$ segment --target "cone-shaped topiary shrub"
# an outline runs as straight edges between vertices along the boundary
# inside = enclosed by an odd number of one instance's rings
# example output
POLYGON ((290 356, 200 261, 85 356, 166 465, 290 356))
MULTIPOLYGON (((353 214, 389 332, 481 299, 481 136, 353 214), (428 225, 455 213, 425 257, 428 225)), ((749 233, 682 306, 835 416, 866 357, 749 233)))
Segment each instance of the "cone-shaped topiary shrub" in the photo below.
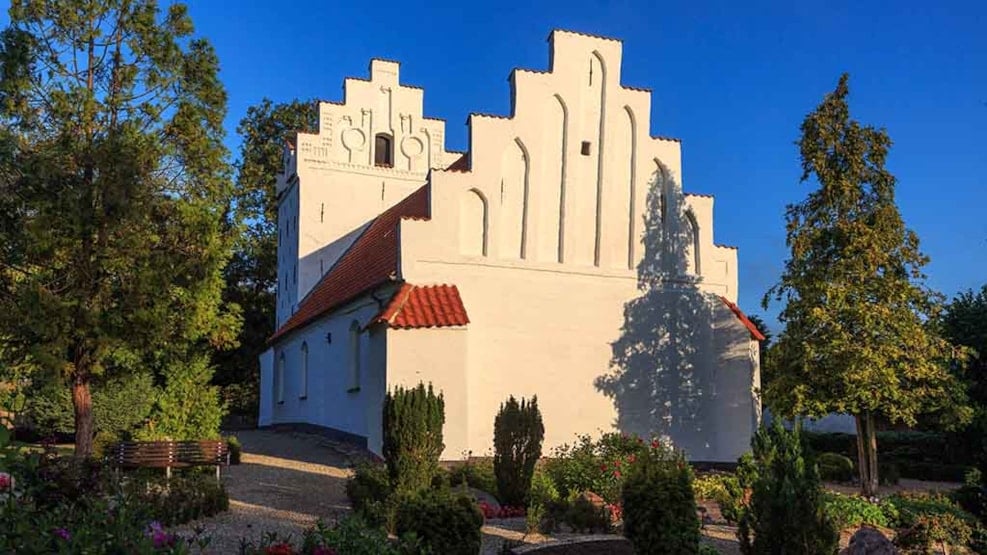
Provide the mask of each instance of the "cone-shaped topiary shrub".
POLYGON ((656 442, 629 466, 622 491, 624 534, 633 544, 636 554, 698 554, 700 547, 700 526, 692 484, 694 476, 683 455, 656 442))
POLYGON ((544 436, 544 427, 541 414, 537 405, 537 396, 528 401, 523 398, 518 402, 512 395, 501 407, 494 424, 494 470, 497 482, 498 498, 502 504, 510 506, 527 506, 535 465, 541 456, 541 449, 544 436))
POLYGON ((416 492, 428 488, 438 468, 438 461, 443 449, 444 400, 441 393, 435 394, 431 385, 427 387, 420 383, 417 387, 408 389, 398 387, 386 395, 383 410, 383 443, 382 448, 392 486, 399 492, 416 492))
POLYGON ((753 454, 741 459, 738 474, 742 487, 750 492, 750 499, 742 513, 737 534, 740 541, 742 553, 746 555, 769 555, 793 553, 820 554, 836 553, 838 544, 838 530, 825 511, 823 492, 815 461, 808 460, 798 430, 788 431, 776 420, 771 427, 761 427, 752 440, 753 454))

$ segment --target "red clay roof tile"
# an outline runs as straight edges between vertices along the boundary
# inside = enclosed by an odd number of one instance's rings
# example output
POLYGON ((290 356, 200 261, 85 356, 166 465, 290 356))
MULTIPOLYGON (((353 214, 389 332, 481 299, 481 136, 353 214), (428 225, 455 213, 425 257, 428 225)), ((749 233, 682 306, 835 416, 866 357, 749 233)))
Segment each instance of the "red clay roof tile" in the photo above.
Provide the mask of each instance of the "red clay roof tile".
POLYGON ((456 286, 450 285, 419 286, 405 283, 392 298, 388 305, 372 322, 377 323, 385 323, 392 328, 420 328, 468 325, 469 319, 456 286))
POLYGON ((726 298, 722 296, 720 296, 721 301, 728 307, 750 332, 751 336, 758 341, 764 341, 766 338, 753 322, 750 321, 737 305, 726 298))
POLYGON ((398 225, 401 219, 410 218, 428 219, 430 215, 429 186, 425 185, 386 211, 377 216, 330 270, 322 278, 301 302, 296 312, 267 341, 271 343, 291 332, 307 325, 316 319, 369 291, 397 277, 399 256, 398 225))

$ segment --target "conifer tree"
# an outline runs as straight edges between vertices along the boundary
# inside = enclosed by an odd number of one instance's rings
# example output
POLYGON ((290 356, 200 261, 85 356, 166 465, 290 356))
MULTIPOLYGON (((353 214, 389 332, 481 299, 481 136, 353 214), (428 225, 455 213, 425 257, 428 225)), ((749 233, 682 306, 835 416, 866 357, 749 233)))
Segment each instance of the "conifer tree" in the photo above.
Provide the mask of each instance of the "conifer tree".
POLYGON ((848 103, 848 76, 843 74, 838 85, 802 123, 800 144, 802 181, 818 185, 804 201, 787 207, 787 243, 791 251, 779 283, 764 298, 765 307, 772 297, 785 303, 779 317, 785 328, 772 349, 772 378, 765 391, 766 400, 775 412, 785 416, 822 416, 831 412, 848 413, 856 417, 859 467, 863 494, 873 495, 878 485, 875 417, 879 415, 893 422, 913 424, 920 413, 949 404, 963 406, 964 394, 947 369, 962 355, 925 324, 939 312, 939 297, 925 286, 922 268, 929 260, 920 252, 918 236, 906 227, 895 202, 895 177, 884 167, 891 143, 886 131, 862 125, 851 118, 848 103))
POLYGON ((406 388, 399 386, 386 394, 383 406, 383 433, 382 450, 392 484, 398 492, 417 492, 427 488, 438 471, 438 461, 445 447, 443 442, 444 408, 444 399, 441 393, 436 394, 431 384, 426 387, 422 382, 415 388, 406 388))
POLYGON ((503 504, 513 506, 527 506, 535 466, 542 453, 542 444, 545 431, 541 414, 537 404, 537 397, 532 397, 530 401, 523 398, 519 401, 512 396, 502 405, 494 421, 494 470, 497 481, 499 499, 503 504))
POLYGON ((817 554, 834 554, 838 548, 839 531, 824 510, 823 492, 816 464, 806 456, 798 429, 786 431, 776 419, 770 427, 761 427, 752 439, 752 451, 740 459, 737 473, 742 489, 751 491, 749 501, 743 510, 737 533, 742 553, 746 555, 817 554))
POLYGON ((97 375, 130 372, 147 367, 157 370, 159 382, 172 379, 167 370, 185 362, 194 365, 204 351, 233 342, 238 316, 221 308, 222 271, 230 252, 230 241, 223 224, 231 193, 226 151, 222 144, 226 94, 218 78, 218 60, 209 42, 193 37, 193 26, 184 4, 172 4, 163 14, 154 0, 53 1, 13 0, 9 24, 0 37, 0 222, 0 329, 16 359, 27 360, 72 389, 77 457, 91 455, 93 420, 90 385, 97 375))

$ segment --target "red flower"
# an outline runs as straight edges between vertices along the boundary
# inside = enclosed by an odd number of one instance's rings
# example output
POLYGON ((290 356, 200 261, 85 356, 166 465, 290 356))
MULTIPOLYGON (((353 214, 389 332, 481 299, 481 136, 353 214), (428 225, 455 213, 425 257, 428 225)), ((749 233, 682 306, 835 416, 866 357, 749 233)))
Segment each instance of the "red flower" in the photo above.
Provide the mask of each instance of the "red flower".
POLYGON ((660 443, 659 440, 655 439, 651 441, 651 447, 654 449, 656 449, 660 447, 660 443))
POLYGON ((600 465, 602 466, 600 467, 601 471, 607 471, 608 467, 605 463, 600 465))
POLYGON ((620 467, 621 461, 618 459, 616 459, 613 463, 615 467, 620 467))
POLYGON ((628 463, 633 464, 636 460, 636 455, 634 454, 630 454, 627 459, 627 461, 628 463))
POLYGON ((279 543, 267 547, 265 551, 265 555, 293 555, 294 551, 291 545, 287 543, 279 543))
POLYGON ((614 473, 614 477, 619 478, 621 477, 621 473, 619 470, 615 470, 614 473))

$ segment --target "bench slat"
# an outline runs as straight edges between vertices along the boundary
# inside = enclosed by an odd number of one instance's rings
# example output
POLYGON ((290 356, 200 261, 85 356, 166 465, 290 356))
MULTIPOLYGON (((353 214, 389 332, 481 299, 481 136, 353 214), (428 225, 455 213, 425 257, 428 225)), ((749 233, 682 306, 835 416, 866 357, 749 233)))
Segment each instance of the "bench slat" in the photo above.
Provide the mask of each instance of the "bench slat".
POLYGON ((229 448, 225 441, 209 440, 200 440, 198 441, 160 441, 138 442, 122 442, 114 446, 110 459, 115 465, 123 467, 161 467, 168 468, 200 465, 219 466, 228 464, 229 448))

